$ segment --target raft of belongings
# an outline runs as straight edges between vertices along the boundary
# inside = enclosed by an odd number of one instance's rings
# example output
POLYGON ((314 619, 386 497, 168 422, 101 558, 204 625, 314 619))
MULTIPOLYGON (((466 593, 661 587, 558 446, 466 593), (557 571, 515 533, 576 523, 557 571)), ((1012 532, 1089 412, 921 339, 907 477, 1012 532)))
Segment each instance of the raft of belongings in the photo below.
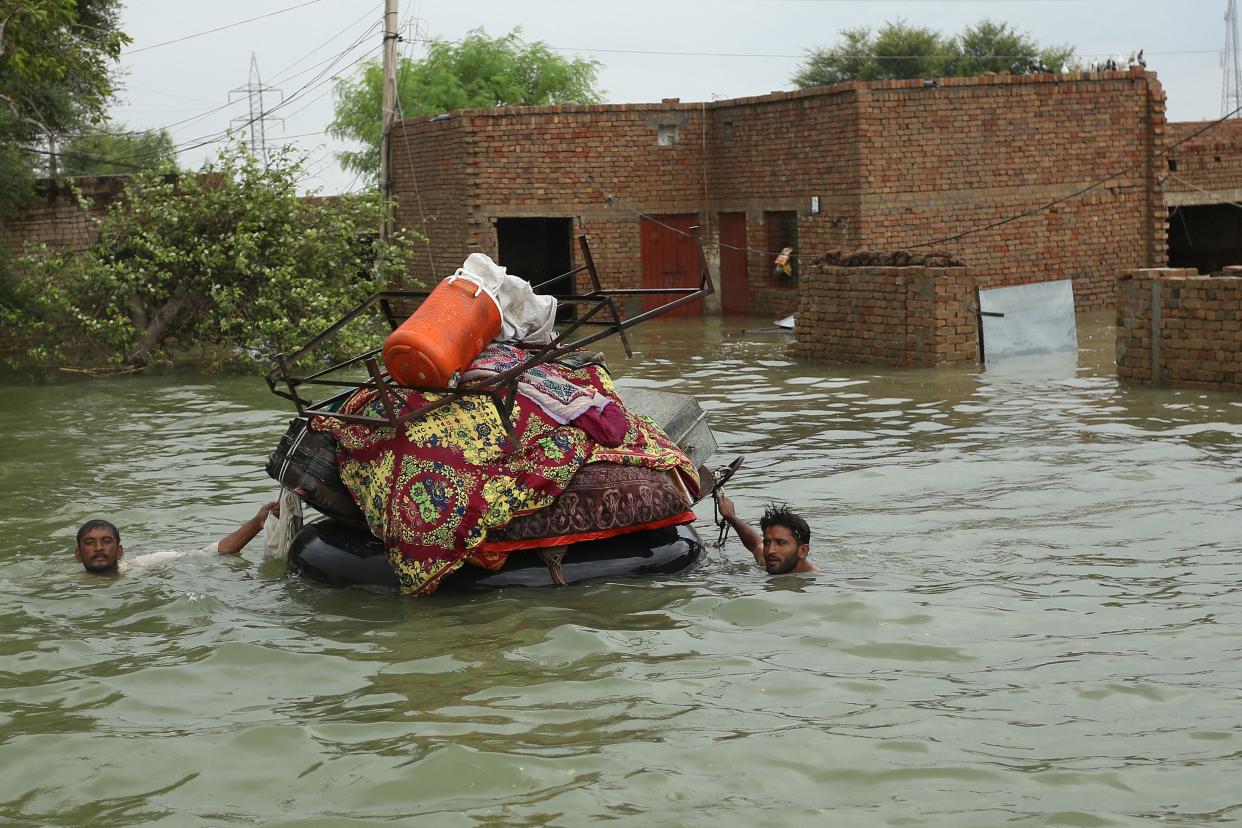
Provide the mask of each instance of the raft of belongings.
MULTIPOLYGON (((555 583, 564 547, 671 527, 690 529, 700 485, 697 466, 652 419, 632 413, 618 396, 601 354, 580 347, 616 332, 630 351, 623 329, 711 291, 704 265, 701 285, 634 319, 622 321, 613 294, 636 292, 602 290, 584 237, 579 239, 592 288, 589 294, 561 298, 590 306, 565 332, 554 331, 557 298, 536 294, 529 284, 481 254, 472 254, 458 271, 427 294, 387 292, 376 295, 288 359, 281 355, 267 378, 272 391, 293 401, 312 432, 333 438, 337 467, 329 470, 349 494, 336 500, 358 504, 354 518, 380 540, 403 593, 429 595, 446 578, 466 565, 497 572, 514 553, 543 553, 555 583), (385 367, 381 372, 372 352, 309 377, 295 377, 288 366, 321 340, 374 303, 382 307, 394 329, 382 349, 385 367), (352 389, 315 404, 302 398, 302 385, 329 385, 322 375, 357 362, 364 364, 372 381, 336 383, 352 389), (424 299, 412 316, 398 325, 388 300, 418 294, 424 299), (571 342, 569 333, 607 311, 609 329, 571 342)), ((288 463, 273 457, 267 471, 288 486, 288 463)), ((298 446, 292 432, 281 445, 298 446)))
MULTIPOLYGON (((369 530, 383 542, 403 592, 419 595, 432 592, 443 578, 467 563, 497 571, 512 552, 560 546, 693 521, 699 482, 697 470, 681 449, 653 422, 628 411, 618 396, 600 354, 573 353, 523 374, 511 417, 517 445, 511 444, 497 410, 487 398, 464 396, 398 428, 346 422, 330 416, 313 417, 310 429, 329 432, 337 443, 339 476, 362 511, 369 530)), ((492 343, 470 365, 465 378, 521 362, 527 355, 518 347, 492 343)), ((379 413, 378 392, 364 389, 354 394, 340 409, 347 414, 379 413)), ((400 388, 401 403, 414 409, 434 399, 435 393, 400 388)))

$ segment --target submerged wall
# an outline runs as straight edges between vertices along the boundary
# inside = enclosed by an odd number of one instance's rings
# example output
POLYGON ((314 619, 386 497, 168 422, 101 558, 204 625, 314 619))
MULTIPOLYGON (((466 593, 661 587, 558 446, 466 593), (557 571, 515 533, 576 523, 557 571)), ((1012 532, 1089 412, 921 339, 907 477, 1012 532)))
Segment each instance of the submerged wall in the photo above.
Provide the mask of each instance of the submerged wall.
POLYGON ((1116 343, 1118 377, 1123 379, 1155 385, 1242 390, 1242 278, 1200 276, 1194 269, 1145 269, 1124 272, 1118 277, 1116 343))
POLYGON ((899 366, 928 367, 977 362, 979 354, 976 280, 966 267, 838 267, 818 266, 804 270, 794 343, 790 347, 790 356, 819 360, 899 366))

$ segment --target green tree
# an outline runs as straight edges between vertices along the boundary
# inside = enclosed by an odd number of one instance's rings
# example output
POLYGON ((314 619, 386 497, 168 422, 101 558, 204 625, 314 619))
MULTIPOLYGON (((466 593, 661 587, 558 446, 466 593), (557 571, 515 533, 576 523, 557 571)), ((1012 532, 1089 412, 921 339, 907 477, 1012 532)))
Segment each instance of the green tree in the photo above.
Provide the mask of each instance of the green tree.
POLYGON ((29 198, 31 176, 42 167, 37 146, 49 135, 69 133, 102 119, 113 90, 113 73, 122 48, 130 39, 118 28, 121 0, 0 0, 0 182, 0 215, 10 215, 29 198))
MULTIPOLYGON (((16 332, 33 362, 99 362, 140 365, 162 357, 169 336, 184 345, 222 346, 225 353, 260 359, 288 351, 327 328, 339 315, 404 270, 410 245, 399 235, 387 246, 375 237, 384 210, 374 193, 308 201, 296 194, 304 163, 284 151, 269 157, 266 167, 239 147, 230 147, 199 175, 149 170, 129 181, 124 199, 108 208, 97 245, 81 256, 41 249, 20 259, 22 296, 10 304, 4 326, 16 332), (382 254, 384 272, 373 272, 377 254, 382 254)), ((359 333, 338 339, 340 350, 323 355, 337 358, 347 351, 374 346, 359 333)))
POLYGON ((144 169, 175 166, 176 148, 172 136, 165 130, 130 132, 123 125, 109 123, 94 131, 71 138, 64 143, 58 152, 58 166, 60 174, 68 176, 132 173, 144 169))
MULTIPOLYGON (((578 58, 567 61, 541 42, 527 43, 521 40, 519 28, 500 38, 491 38, 481 29, 473 29, 462 42, 431 41, 427 56, 419 60, 401 59, 397 71, 397 90, 400 112, 407 116, 441 113, 459 109, 517 105, 544 105, 564 103, 597 103, 602 99, 595 86, 600 62, 578 58)), ((343 167, 375 178, 378 173, 382 123, 382 66, 377 60, 365 64, 358 78, 338 81, 334 91, 335 116, 327 131, 336 138, 361 142, 364 149, 337 153, 343 167)))
POLYGON ((842 30, 838 45, 808 50, 808 57, 791 80, 799 88, 858 80, 866 81, 976 75, 989 72, 1019 74, 1061 70, 1073 53, 1073 49, 1066 46, 1042 48, 1028 36, 1017 31, 1008 24, 985 19, 974 26, 967 26, 958 36, 948 37, 929 28, 910 26, 903 20, 888 22, 876 34, 866 27, 842 30))
POLYGON ((808 50, 808 58, 791 80, 800 88, 859 80, 864 81, 943 76, 954 55, 952 40, 929 28, 910 26, 901 20, 886 23, 876 34, 866 27, 842 30, 841 43, 834 47, 808 50))
POLYGON ((1060 72, 1074 54, 1074 50, 1067 46, 1041 47, 1027 35, 1012 28, 1009 24, 985 19, 974 26, 967 26, 954 41, 956 54, 951 75, 964 76, 992 73, 1026 74, 1045 71, 1060 72))

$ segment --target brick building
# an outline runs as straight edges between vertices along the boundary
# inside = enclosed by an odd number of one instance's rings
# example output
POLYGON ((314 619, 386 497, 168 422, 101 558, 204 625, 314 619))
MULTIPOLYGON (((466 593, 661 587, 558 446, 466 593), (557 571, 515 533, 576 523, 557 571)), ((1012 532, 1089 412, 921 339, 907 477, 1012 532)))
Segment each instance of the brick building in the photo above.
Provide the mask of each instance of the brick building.
POLYGON ((1169 210, 1169 266, 1179 268, 1193 267, 1204 273, 1219 271, 1225 266, 1242 263, 1242 164, 1242 120, 1230 119, 1223 122, 1192 122, 1171 124, 1168 137, 1169 148, 1162 177, 1165 202, 1169 210))
POLYGON ((675 231, 698 226, 706 239, 723 243, 707 248, 725 312, 783 315, 797 307, 798 266, 790 276, 773 273, 772 253, 790 245, 808 261, 826 250, 916 248, 931 243, 962 261, 984 287, 1072 277, 1080 309, 1112 307, 1116 272, 1168 263, 1167 215, 1162 188, 1168 168, 1164 93, 1153 72, 1135 71, 857 83, 716 102, 468 110, 399 124, 392 143, 398 225, 421 229, 430 241, 428 259, 415 262, 416 275, 447 275, 470 251, 481 250, 536 283, 569 270, 574 261, 573 236, 588 233, 599 269, 609 287, 678 287, 696 281, 694 244, 675 231))

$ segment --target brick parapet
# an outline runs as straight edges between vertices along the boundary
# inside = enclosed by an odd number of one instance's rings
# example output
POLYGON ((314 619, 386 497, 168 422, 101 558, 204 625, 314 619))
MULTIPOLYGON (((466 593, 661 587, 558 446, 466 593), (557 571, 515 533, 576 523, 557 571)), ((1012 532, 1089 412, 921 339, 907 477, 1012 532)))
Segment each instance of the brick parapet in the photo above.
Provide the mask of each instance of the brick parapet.
POLYGON ((1193 269, 1165 269, 1124 270, 1117 278, 1116 364, 1119 378, 1157 386, 1166 386, 1242 390, 1242 277, 1203 277, 1193 269))
POLYGON ((19 254, 28 245, 46 244, 50 247, 76 252, 85 251, 97 241, 99 236, 99 220, 106 212, 109 205, 122 198, 129 176, 111 175, 107 176, 84 176, 72 179, 45 179, 36 183, 34 198, 21 218, 0 224, 0 245, 14 254, 19 254), (89 210, 83 209, 74 190, 74 186, 91 205, 89 210))
POLYGON ((788 351, 793 357, 831 361, 917 367, 933 367, 978 361, 978 326, 976 281, 967 268, 891 267, 814 267, 807 268, 801 286, 794 342, 788 351))

